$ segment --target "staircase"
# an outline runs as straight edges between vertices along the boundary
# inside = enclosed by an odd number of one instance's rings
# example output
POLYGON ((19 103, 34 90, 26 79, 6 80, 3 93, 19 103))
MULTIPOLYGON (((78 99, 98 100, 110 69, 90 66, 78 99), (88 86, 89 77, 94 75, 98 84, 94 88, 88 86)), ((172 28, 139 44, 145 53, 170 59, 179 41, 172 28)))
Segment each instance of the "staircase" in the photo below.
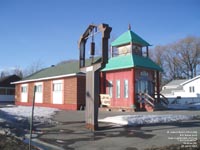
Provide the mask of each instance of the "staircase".
POLYGON ((160 98, 158 101, 158 97, 157 93, 154 97, 151 96, 147 93, 141 93, 137 94, 137 95, 139 106, 138 110, 139 109, 140 110, 145 110, 149 112, 153 112, 155 110, 163 110, 167 108, 167 106, 169 103, 168 99, 161 94, 160 93, 160 98))

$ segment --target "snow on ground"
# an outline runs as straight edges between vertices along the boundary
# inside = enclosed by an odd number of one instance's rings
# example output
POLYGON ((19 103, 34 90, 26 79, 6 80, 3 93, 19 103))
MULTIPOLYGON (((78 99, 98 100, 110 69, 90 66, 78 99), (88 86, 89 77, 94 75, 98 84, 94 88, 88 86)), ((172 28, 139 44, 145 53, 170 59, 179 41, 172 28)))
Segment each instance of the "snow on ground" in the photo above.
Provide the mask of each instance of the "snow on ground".
MULTIPOLYGON (((2 115, 0 119, 5 119, 12 116, 14 118, 19 121, 25 119, 30 118, 31 116, 32 111, 32 107, 28 106, 14 106, 12 107, 8 107, 0 108, 0 111, 3 111, 4 115, 3 116, 2 115)), ((58 111, 60 110, 58 109, 53 108, 39 107, 34 107, 34 120, 40 122, 46 122, 51 121, 51 119, 52 115, 53 115, 58 111)))
POLYGON ((159 123, 165 123, 181 121, 185 120, 189 120, 194 118, 194 116, 190 115, 176 115, 170 114, 172 115, 127 115, 119 116, 109 117, 102 119, 98 120, 101 122, 107 122, 116 124, 121 125, 135 126, 139 125, 143 125, 159 123))

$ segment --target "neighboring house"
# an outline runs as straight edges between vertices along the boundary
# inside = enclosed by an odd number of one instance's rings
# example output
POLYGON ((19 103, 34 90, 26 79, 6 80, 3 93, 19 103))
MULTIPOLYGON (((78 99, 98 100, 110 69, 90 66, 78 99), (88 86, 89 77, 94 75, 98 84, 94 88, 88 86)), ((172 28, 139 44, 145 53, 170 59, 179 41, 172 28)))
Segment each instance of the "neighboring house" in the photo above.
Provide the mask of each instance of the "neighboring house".
MULTIPOLYGON (((34 91, 34 87, 36 87, 35 98, 35 106, 52 107, 62 109, 71 110, 75 110, 82 109, 85 105, 85 74, 79 71, 79 62, 77 61, 70 61, 72 62, 68 62, 47 68, 41 70, 17 82, 12 83, 16 85, 16 89, 15 104, 18 105, 31 106, 33 101, 34 91)), ((88 60, 87 60, 86 64, 88 64, 92 63, 88 60)), ((96 58, 95 60, 96 62, 100 59, 96 58)))
POLYGON ((11 82, 19 81, 21 78, 15 75, 11 75, 0 79, 0 102, 14 102, 15 98, 15 85, 12 85, 11 82))
POLYGON ((184 103, 199 102, 200 102, 200 75, 188 80, 174 80, 170 82, 164 86, 163 87, 161 92, 170 102, 186 104, 184 103))

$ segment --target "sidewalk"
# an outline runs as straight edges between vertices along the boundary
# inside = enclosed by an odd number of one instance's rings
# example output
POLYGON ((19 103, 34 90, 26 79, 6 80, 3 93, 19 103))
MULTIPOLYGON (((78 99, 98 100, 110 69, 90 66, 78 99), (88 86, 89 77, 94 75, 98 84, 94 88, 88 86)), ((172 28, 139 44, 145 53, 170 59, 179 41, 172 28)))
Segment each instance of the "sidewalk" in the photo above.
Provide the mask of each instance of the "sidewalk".
MULTIPOLYGON (((178 136, 171 133, 182 131, 183 132, 188 131, 195 132, 200 132, 200 119, 196 118, 195 120, 191 120, 182 122, 175 123, 161 124, 142 126, 134 127, 122 127, 106 123, 99 122, 99 130, 94 132, 89 131, 85 127, 85 111, 60 111, 54 116, 54 120, 60 122, 54 126, 43 126, 37 127, 36 131, 41 133, 38 138, 38 139, 43 141, 63 148, 67 150, 107 150, 143 150, 148 148, 168 146, 174 144, 183 144, 176 140, 168 138, 171 137, 178 136)), ((148 114, 150 113, 144 112, 99 112, 99 119, 101 119, 110 116, 132 114, 148 114)), ((200 115, 200 111, 159 111, 151 113, 152 114, 189 114, 200 115)), ((199 133, 198 134, 198 139, 200 139, 199 133)))

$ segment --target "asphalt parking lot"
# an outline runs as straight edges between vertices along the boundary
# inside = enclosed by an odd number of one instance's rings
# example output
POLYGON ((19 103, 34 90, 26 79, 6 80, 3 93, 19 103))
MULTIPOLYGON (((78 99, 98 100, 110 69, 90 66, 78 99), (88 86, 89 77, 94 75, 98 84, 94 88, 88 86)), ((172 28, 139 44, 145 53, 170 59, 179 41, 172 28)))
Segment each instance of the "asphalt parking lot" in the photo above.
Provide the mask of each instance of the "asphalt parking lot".
MULTIPOLYGON (((181 134, 187 134, 187 136, 194 136, 200 140, 199 131, 200 133, 200 117, 196 117, 195 119, 186 121, 170 123, 130 127, 132 126, 125 126, 123 127, 114 125, 109 123, 105 123, 99 122, 99 128, 97 131, 93 132, 85 128, 85 115, 84 111, 60 111, 52 118, 59 123, 53 126, 47 126, 43 125, 36 128, 36 132, 40 132, 38 138, 42 141, 46 142, 59 147, 62 149, 71 150, 121 150, 139 150, 150 149, 156 147, 161 147, 168 146, 173 144, 187 147, 186 146, 190 147, 190 149, 195 149, 195 144, 193 148, 192 147, 191 143, 184 143, 184 141, 180 141, 181 134), (194 133, 195 135, 191 135, 194 133)), ((113 112, 99 111, 99 119, 101 119, 110 116, 123 115, 130 114, 134 115, 135 114, 149 114, 149 112, 113 112)), ((200 116, 200 111, 155 111, 150 114, 169 114, 196 115, 200 116)))

